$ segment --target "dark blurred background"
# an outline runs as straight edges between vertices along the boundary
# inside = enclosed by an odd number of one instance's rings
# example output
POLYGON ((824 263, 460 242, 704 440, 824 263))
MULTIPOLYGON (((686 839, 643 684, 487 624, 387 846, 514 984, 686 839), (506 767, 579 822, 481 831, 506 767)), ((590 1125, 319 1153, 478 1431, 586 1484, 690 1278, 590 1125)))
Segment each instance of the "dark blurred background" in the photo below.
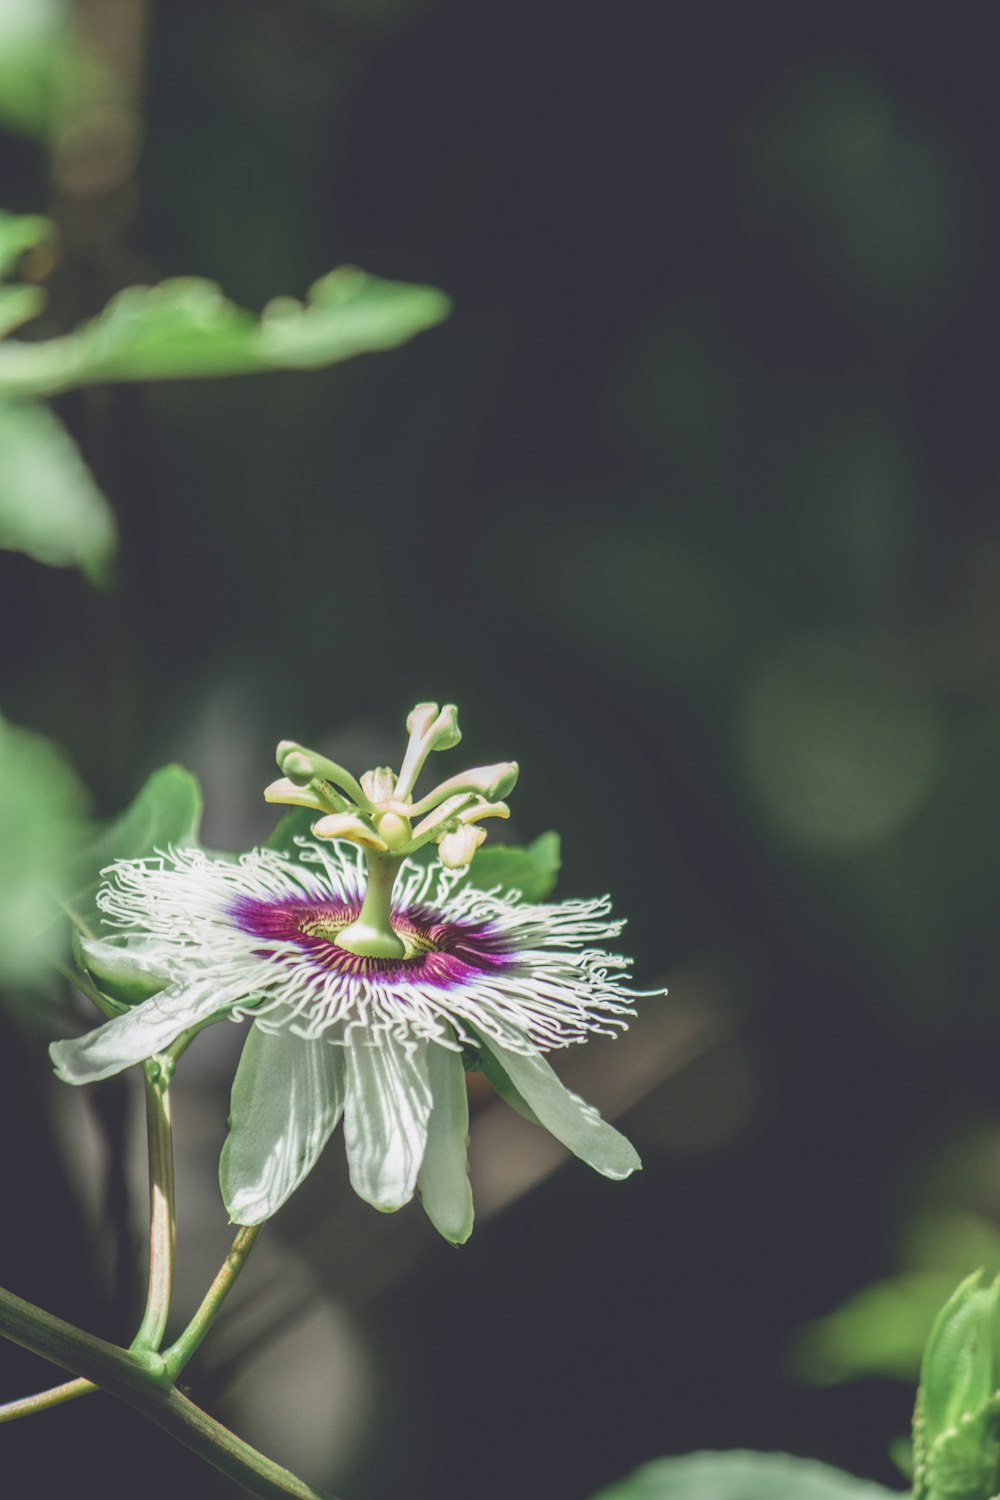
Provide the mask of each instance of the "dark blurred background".
MULTIPOLYGON (((47 331, 70 327, 127 283, 199 273, 254 308, 344 262, 448 291, 455 315, 405 348, 320 372, 89 390, 58 404, 119 517, 123 546, 113 589, 0 553, 4 713, 64 744, 104 815, 118 810, 157 763, 180 758, 204 780, 206 844, 245 848, 271 826, 260 796, 280 736, 335 747, 358 768, 393 756, 404 713, 422 697, 460 704, 468 761, 521 760, 512 838, 563 833, 563 896, 610 890, 628 925, 640 985, 670 984, 623 1040, 567 1059, 565 1075, 621 1122, 646 1160, 641 1178, 616 1186, 563 1159, 485 1096, 474 1101, 473 1158, 479 1225, 460 1253, 438 1240, 415 1207, 382 1219, 352 1197, 338 1146, 264 1236, 250 1285, 190 1372, 194 1393, 292 1467, 356 1500, 581 1499, 646 1457, 702 1446, 787 1447, 893 1483, 888 1443, 907 1427, 912 1387, 877 1376, 823 1390, 793 1377, 788 1340, 855 1290, 913 1263, 914 1224, 937 1226, 934 1270, 971 1271, 950 1223, 1000 1224, 1000 940, 994 915, 1000 805, 1000 542, 997 421, 999 113, 989 37, 906 7, 709 7, 413 0, 78 0, 65 20, 117 81, 109 104, 41 138, 12 113, 0 140, 4 207, 53 214, 63 237, 47 331)), ((1 1024, 0 1093, 6 1181, 0 1280, 95 1330, 127 1340, 139 1297, 124 1254, 143 1217, 141 1145, 120 1145, 138 1105, 126 1080, 65 1100, 47 1082, 43 1032, 21 1018, 1 1024)), ((37 1464, 31 1493, 61 1495, 85 1473, 107 1495, 223 1497, 233 1488, 103 1396, 2 1429, 0 1465, 37 1464)), ((239 1033, 227 1026, 200 1038, 178 1092, 182 1309, 196 1299, 228 1242, 213 1179, 239 1033)), ((48 1382, 47 1366, 3 1347, 0 1400, 48 1382)))

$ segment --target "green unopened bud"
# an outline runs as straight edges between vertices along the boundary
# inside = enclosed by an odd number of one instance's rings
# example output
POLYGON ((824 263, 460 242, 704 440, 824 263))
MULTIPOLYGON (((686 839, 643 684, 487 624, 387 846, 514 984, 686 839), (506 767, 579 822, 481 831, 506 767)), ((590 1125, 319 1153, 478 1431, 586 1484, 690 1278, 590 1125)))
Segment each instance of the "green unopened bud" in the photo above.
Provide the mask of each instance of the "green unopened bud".
POLYGON ((993 1500, 1000 1486, 1000 1327, 998 1280, 984 1286, 981 1270, 963 1281, 937 1317, 924 1353, 914 1424, 915 1500, 993 1500))

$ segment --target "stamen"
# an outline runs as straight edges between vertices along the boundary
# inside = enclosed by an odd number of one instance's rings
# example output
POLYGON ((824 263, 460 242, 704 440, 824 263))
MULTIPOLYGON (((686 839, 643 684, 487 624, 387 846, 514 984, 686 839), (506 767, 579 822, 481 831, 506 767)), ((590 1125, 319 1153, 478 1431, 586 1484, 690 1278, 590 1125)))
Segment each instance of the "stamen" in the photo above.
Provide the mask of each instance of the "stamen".
POLYGON ((407 719, 406 724, 410 737, 396 786, 396 795, 401 799, 409 798, 430 751, 451 749, 461 741, 456 705, 446 703, 439 713, 437 703, 421 703, 416 706, 407 719))

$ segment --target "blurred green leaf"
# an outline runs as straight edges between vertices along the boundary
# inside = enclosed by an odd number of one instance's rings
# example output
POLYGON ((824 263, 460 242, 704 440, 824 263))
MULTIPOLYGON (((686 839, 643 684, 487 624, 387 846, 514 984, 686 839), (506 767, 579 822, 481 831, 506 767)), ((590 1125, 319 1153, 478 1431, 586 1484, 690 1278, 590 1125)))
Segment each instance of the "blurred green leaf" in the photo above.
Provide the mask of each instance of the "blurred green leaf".
POLYGON ((0 338, 4 337, 15 328, 35 317, 45 305, 45 295, 41 288, 30 285, 22 286, 0 286, 0 338))
POLYGON ((600 1492, 593 1500, 883 1500, 896 1493, 817 1462, 780 1454, 734 1451, 722 1453, 706 1452, 659 1460, 645 1465, 629 1477, 600 1492))
POLYGON ((529 902, 543 901, 555 887, 561 865, 560 836, 550 830, 526 846, 492 845, 478 851, 469 870, 468 883, 480 889, 518 890, 529 902))
POLYGON ((32 137, 45 137, 51 124, 61 81, 72 58, 72 43, 68 31, 69 7, 65 0, 0 0, 0 121, 8 128, 32 137))
POLYGON ((16 984, 37 980, 61 941, 51 927, 52 887, 60 885, 67 862, 78 845, 87 799, 82 785, 57 746, 44 737, 0 720, 0 981, 16 984))
POLYGON ((0 350, 0 390, 16 395, 49 395, 92 382, 221 376, 277 369, 321 367, 361 353, 394 347, 444 319, 450 308, 446 295, 432 288, 392 282, 344 266, 315 282, 304 304, 286 296, 273 300, 258 318, 225 298, 217 284, 197 278, 174 279, 153 287, 130 287, 112 299, 102 314, 70 335, 38 343, 7 342, 0 350))
POLYGON ((32 402, 11 402, 0 399, 0 547, 21 551, 49 566, 78 566, 94 582, 103 582, 116 549, 117 536, 114 516, 63 424, 45 406, 32 402))
POLYGON ((881 1376, 912 1382, 917 1376, 924 1346, 939 1309, 954 1287, 954 1274, 947 1272, 910 1272, 870 1285, 851 1295, 829 1315, 811 1323, 798 1332, 789 1357, 794 1377, 808 1384, 833 1384, 869 1376, 881 1376))
MULTIPOLYGON (((159 769, 150 776, 127 809, 116 819, 104 826, 83 848, 71 865, 65 905, 80 933, 87 939, 106 935, 103 917, 94 898, 101 883, 101 871, 116 860, 145 858, 171 846, 184 847, 197 846, 202 804, 200 787, 194 776, 180 765, 172 764, 159 769)), ((113 936, 115 929, 109 928, 106 933, 113 936)))
POLYGON ((983 1217, 966 1211, 942 1213, 940 1209, 911 1228, 905 1259, 907 1270, 854 1292, 829 1314, 808 1324, 797 1333, 788 1352, 792 1377, 809 1384, 828 1385, 873 1375, 914 1383, 919 1376, 924 1349, 941 1307, 951 1295, 961 1268, 978 1262, 994 1272, 1000 1270, 1000 1235, 983 1217))
POLYGON ((263 846, 294 859, 298 859, 300 851, 295 841, 297 837, 310 837, 312 823, 316 821, 318 815, 315 810, 293 807, 283 813, 263 846))
MULTIPOLYGON (((0 209, 0 278, 5 278, 16 266, 21 256, 28 250, 51 241, 54 235, 54 227, 50 219, 37 215, 16 215, 0 209)), ((3 15, 3 0, 0 0, 0 15, 3 15)), ((2 30, 0 30, 0 42, 2 42, 2 30)))

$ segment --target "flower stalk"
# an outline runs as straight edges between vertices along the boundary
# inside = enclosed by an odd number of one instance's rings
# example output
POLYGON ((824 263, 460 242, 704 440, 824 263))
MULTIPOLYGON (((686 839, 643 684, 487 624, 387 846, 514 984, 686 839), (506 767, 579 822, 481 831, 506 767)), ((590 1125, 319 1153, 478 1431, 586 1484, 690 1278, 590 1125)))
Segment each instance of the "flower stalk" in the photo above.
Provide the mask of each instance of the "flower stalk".
POLYGON ((177 1390, 161 1356, 129 1352, 80 1330, 6 1290, 0 1288, 0 1331, 14 1342, 84 1378, 136 1410, 260 1500, 325 1500, 319 1492, 236 1436, 177 1390))

